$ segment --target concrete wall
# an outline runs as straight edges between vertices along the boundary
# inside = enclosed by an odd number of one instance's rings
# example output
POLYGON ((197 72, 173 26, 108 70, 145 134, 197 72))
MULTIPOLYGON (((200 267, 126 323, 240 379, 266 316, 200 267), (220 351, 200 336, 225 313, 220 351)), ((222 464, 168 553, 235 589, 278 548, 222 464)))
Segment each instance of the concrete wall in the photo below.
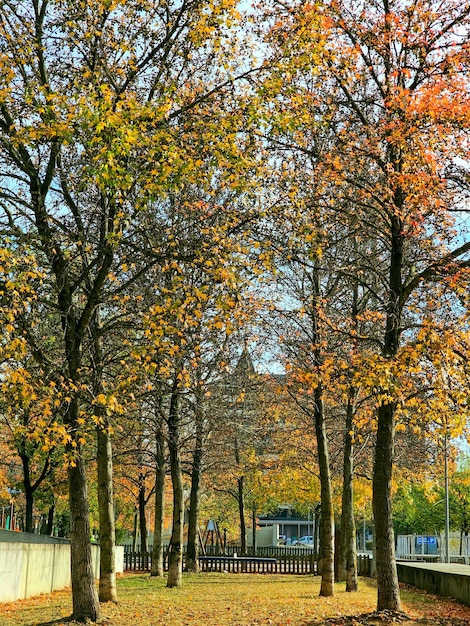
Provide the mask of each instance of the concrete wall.
POLYGON ((397 562, 397 569, 399 581, 427 591, 443 597, 451 597, 463 603, 470 604, 470 569, 467 565, 451 564, 437 564, 409 563, 397 562))
MULTIPOLYGON (((71 585, 70 568, 70 543, 29 543, 6 541, 0 541, 0 602, 9 602, 65 588, 71 585)), ((95 577, 99 578, 99 545, 92 545, 92 551, 93 565, 95 577)), ((122 572, 124 563, 124 549, 119 545, 116 549, 116 572, 122 572)))

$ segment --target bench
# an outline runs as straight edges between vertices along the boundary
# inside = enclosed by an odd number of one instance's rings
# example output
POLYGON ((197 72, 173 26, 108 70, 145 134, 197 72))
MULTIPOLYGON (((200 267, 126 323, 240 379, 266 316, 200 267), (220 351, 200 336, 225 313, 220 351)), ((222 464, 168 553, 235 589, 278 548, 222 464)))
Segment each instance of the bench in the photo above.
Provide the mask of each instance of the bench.
POLYGON ((277 573, 277 559, 265 557, 245 557, 213 556, 200 556, 198 559, 201 571, 227 572, 232 573, 277 573))

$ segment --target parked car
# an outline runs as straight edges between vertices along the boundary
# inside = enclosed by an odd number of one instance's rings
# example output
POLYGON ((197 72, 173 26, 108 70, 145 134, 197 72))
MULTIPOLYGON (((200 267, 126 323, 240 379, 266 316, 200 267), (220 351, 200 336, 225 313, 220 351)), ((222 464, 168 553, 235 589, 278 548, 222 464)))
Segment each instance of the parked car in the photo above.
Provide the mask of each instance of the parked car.
POLYGON ((312 545, 313 547, 313 536, 309 535, 305 536, 301 536, 298 540, 293 541, 293 545, 312 545))

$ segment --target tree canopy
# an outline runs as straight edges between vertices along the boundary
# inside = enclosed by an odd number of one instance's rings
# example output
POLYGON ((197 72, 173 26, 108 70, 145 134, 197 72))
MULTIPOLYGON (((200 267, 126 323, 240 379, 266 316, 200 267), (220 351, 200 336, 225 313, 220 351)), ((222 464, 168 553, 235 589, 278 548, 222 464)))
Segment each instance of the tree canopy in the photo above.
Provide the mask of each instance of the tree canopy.
MULTIPOLYGON (((52 517, 67 479, 72 551, 73 615, 78 620, 99 619, 99 600, 116 600, 114 558, 116 505, 129 520, 138 506, 143 546, 147 534, 145 508, 155 494, 155 536, 163 534, 165 472, 171 476, 172 508, 169 586, 180 586, 185 507, 191 502, 192 565, 197 563, 198 511, 214 511, 219 493, 220 519, 238 525, 245 550, 247 514, 289 503, 308 510, 321 502, 322 595, 334 594, 334 516, 350 539, 340 548, 349 591, 355 588, 354 512, 366 510, 371 496, 378 561, 378 609, 401 609, 394 557, 393 505, 408 508, 406 528, 416 527, 410 500, 424 502, 429 494, 419 486, 396 492, 396 472, 416 471, 425 485, 442 443, 466 433, 469 407, 469 277, 470 273, 468 132, 469 118, 470 7, 455 0, 314 1, 262 2, 250 8, 233 0, 29 0, 19 3, 4 1, 0 9, 0 424, 0 494, 24 511, 24 528, 33 530, 35 514, 52 517), (96 492, 102 551, 99 599, 94 587, 90 548, 90 505, 96 492)), ((452 497, 461 528, 467 532, 464 471, 457 474, 452 497)), ((421 520, 428 529, 433 512, 421 520)))

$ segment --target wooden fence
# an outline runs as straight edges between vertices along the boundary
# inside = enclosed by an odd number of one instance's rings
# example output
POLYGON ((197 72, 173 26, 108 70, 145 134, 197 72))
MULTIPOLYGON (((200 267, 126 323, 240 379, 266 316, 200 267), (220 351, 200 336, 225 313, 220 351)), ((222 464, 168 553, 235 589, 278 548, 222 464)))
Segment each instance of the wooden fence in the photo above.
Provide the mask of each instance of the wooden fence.
MULTIPOLYGON (((252 556, 236 557, 228 555, 208 555, 199 557, 199 564, 202 571, 214 571, 218 572, 286 574, 317 575, 317 565, 313 554, 284 554, 273 556, 252 556)), ((124 571, 150 571, 151 565, 151 552, 125 552, 124 557, 124 571)), ((367 577, 371 577, 371 567, 372 559, 367 555, 358 555, 357 561, 358 565, 358 575, 367 577)), ((168 571, 168 555, 164 556, 164 569, 168 571)), ((185 565, 185 560, 183 556, 183 569, 185 565)))
POLYGON ((368 577, 372 577, 372 557, 367 554, 357 555, 357 568, 359 576, 368 577))
POLYGON ((279 558, 257 557, 232 557, 206 556, 199 559, 200 567, 202 571, 211 571, 237 573, 256 573, 285 574, 316 574, 316 564, 313 557, 283 557, 279 558))

